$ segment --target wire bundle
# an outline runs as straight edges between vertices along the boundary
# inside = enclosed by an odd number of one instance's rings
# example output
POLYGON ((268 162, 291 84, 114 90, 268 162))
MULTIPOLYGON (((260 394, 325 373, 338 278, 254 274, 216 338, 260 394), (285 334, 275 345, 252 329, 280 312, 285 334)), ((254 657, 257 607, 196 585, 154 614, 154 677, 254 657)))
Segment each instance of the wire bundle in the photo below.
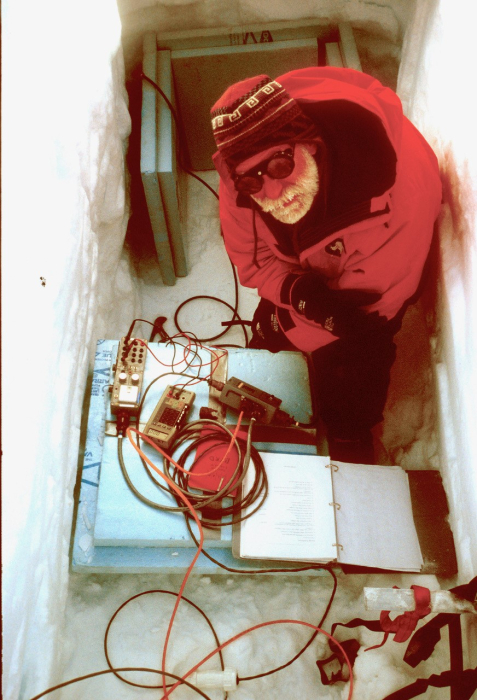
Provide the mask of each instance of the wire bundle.
MULTIPOLYGON (((169 455, 138 430, 134 430, 136 437, 135 448, 149 477, 155 485, 174 499, 178 505, 165 505, 151 500, 138 491, 130 479, 123 455, 122 435, 118 435, 118 459, 122 473, 130 489, 142 502, 156 509, 180 513, 190 516, 190 511, 178 494, 186 495, 196 510, 201 511, 203 525, 214 528, 240 522, 251 515, 263 504, 268 493, 268 483, 262 459, 253 444, 251 435, 254 419, 250 423, 247 440, 237 437, 242 416, 240 416, 234 432, 219 422, 204 418, 187 424, 178 433, 169 455), (216 491, 189 489, 189 478, 194 466, 189 471, 184 464, 199 446, 208 444, 202 456, 223 443, 229 444, 226 452, 219 463, 211 471, 196 475, 200 478, 218 470, 234 447, 237 458, 235 469, 225 484, 216 491), (154 476, 140 447, 140 438, 162 454, 164 471, 168 478, 159 480, 154 476), (254 479, 251 487, 245 496, 234 500, 233 505, 224 505, 223 499, 231 498, 233 493, 240 488, 249 468, 251 457, 254 470, 254 479), (179 451, 179 456, 175 462, 173 455, 179 451), (244 515, 244 508, 254 508, 244 515)), ((180 333, 167 342, 173 346, 172 364, 166 365, 156 357, 148 345, 139 340, 161 365, 170 367, 174 375, 185 377, 184 387, 210 379, 217 368, 221 356, 216 349, 203 346, 200 340, 191 335, 180 333), (206 348, 211 354, 211 361, 207 363, 202 360, 199 353, 199 348, 206 348), (187 370, 198 372, 195 376, 175 369, 184 362, 187 370), (200 373, 209 364, 210 372, 201 378, 200 373), (184 352, 182 358, 176 356, 179 348, 184 352), (187 341, 185 346, 178 342, 179 337, 187 341)), ((165 375, 161 374, 150 383, 143 394, 137 418, 138 423, 147 394, 156 381, 165 375)), ((136 321, 145 321, 145 319, 134 319, 126 337, 130 338, 136 321)))
MULTIPOLYGON (((148 505, 160 510, 181 513, 190 516, 190 511, 178 494, 185 495, 196 511, 201 511, 201 522, 208 527, 216 528, 240 522, 249 517, 261 507, 268 494, 268 482, 264 465, 259 453, 251 443, 252 421, 249 428, 247 440, 236 437, 241 424, 239 420, 233 434, 226 426, 209 419, 201 419, 186 425, 178 434, 170 455, 167 454, 139 431, 134 430, 137 438, 136 448, 149 477, 157 487, 169 494, 178 504, 174 506, 157 503, 147 498, 135 488, 130 479, 124 461, 122 447, 122 438, 118 437, 118 458, 124 478, 135 495, 148 505), (189 488, 189 480, 194 464, 189 471, 184 466, 188 458, 203 443, 211 443, 202 456, 222 443, 229 443, 229 448, 212 471, 219 469, 234 445, 236 450, 237 463, 233 472, 223 486, 216 492, 205 490, 200 491, 189 488), (140 437, 163 455, 164 472, 168 478, 165 483, 161 483, 150 470, 139 445, 140 437), (232 492, 240 488, 250 466, 252 460, 254 471, 254 479, 251 487, 245 495, 234 499, 232 505, 223 505, 223 499, 232 497, 232 492), (173 457, 173 453, 185 446, 177 461, 173 457), (171 487, 170 482, 175 483, 175 488, 171 487), (243 513, 244 509, 249 509, 247 513, 243 513), (208 431, 204 435, 204 427, 208 431)), ((201 476, 213 473, 209 471, 201 476)))
MULTIPOLYGON (((176 463, 184 470, 177 469, 169 459, 164 456, 164 468, 169 477, 189 499, 195 509, 201 512, 201 522, 209 528, 218 528, 231 523, 237 523, 249 517, 261 507, 268 494, 268 482, 263 462, 258 451, 251 443, 252 421, 248 433, 248 437, 246 441, 236 436, 240 425, 238 422, 234 435, 226 426, 214 421, 203 419, 186 425, 180 432, 174 445, 174 451, 186 445, 176 463), (188 458, 199 446, 209 444, 202 456, 221 443, 229 443, 229 449, 214 470, 218 469, 234 445, 236 449, 237 463, 227 482, 215 493, 204 489, 201 494, 189 488, 190 472, 184 468, 188 458), (243 497, 235 498, 232 505, 223 505, 223 498, 232 498, 232 493, 239 490, 250 466, 251 459, 254 470, 254 479, 251 487, 243 497), (204 435, 204 428, 212 428, 209 430, 204 435), (244 509, 249 509, 247 514, 243 514, 244 509)), ((186 511, 182 506, 181 510, 186 511)))
MULTIPOLYGON (((204 537, 202 526, 216 527, 240 521, 252 515, 263 504, 268 492, 268 484, 263 463, 258 452, 251 444, 254 419, 250 424, 246 441, 238 436, 242 417, 241 413, 234 431, 215 421, 204 419, 188 424, 179 433, 170 456, 136 428, 128 427, 125 432, 133 446, 140 455, 147 473, 159 488, 166 490, 176 501, 176 506, 165 506, 151 501, 141 494, 130 481, 124 462, 122 450, 124 427, 118 436, 118 458, 125 478, 133 492, 150 506, 184 514, 192 538, 197 546, 197 550, 187 571, 178 593, 163 591, 148 591, 144 593, 160 592, 171 593, 176 596, 176 603, 170 619, 162 654, 161 669, 130 667, 114 668, 108 656, 107 639, 111 624, 116 615, 129 601, 125 602, 111 618, 105 636, 105 653, 109 668, 67 681, 44 691, 30 700, 38 700, 53 691, 83 680, 97 676, 112 673, 125 683, 142 688, 162 688, 164 700, 182 683, 202 697, 210 700, 210 696, 187 681, 187 677, 217 653, 220 657, 220 664, 223 669, 221 650, 255 629, 278 624, 296 624, 311 628, 313 633, 302 649, 284 664, 256 675, 239 677, 239 682, 249 681, 270 675, 287 667, 299 658, 320 632, 336 643, 350 669, 350 682, 348 700, 352 698, 353 688, 352 668, 342 646, 326 632, 321 627, 330 609, 337 587, 336 577, 331 568, 322 565, 310 564, 297 568, 273 568, 245 571, 228 567, 213 558, 203 549, 204 537), (334 582, 333 590, 325 612, 318 626, 300 620, 286 619, 264 622, 243 631, 220 645, 214 631, 217 647, 192 668, 182 675, 178 676, 166 671, 166 658, 169 639, 179 603, 182 599, 197 607, 182 595, 189 576, 198 558, 201 553, 222 568, 233 573, 248 574, 271 573, 326 569, 332 575, 334 582), (220 463, 204 475, 217 471, 234 446, 238 456, 237 464, 227 483, 216 492, 204 491, 200 494, 189 488, 190 470, 185 469, 186 460, 193 451, 208 442, 212 443, 201 455, 221 443, 230 443, 220 463), (251 488, 244 497, 234 501, 232 506, 222 506, 222 500, 242 484, 250 464, 251 459, 254 466, 255 478, 251 488), (162 676, 162 682, 158 686, 135 683, 119 675, 119 672, 138 671, 156 673, 162 676), (159 470, 140 449, 140 437, 163 455, 164 473, 159 470), (190 518, 195 521, 199 531, 199 540, 191 530, 190 518), (180 448, 182 452, 176 462, 171 454, 180 448), (154 470, 167 484, 163 486, 153 475, 154 470), (166 684, 167 676, 177 681, 171 685, 166 684), (245 516, 240 513, 245 508, 251 509, 245 516), (202 520, 198 519, 197 511, 201 511, 202 520), (228 516, 228 522, 221 522, 224 516, 228 516), (132 433, 137 433, 135 442, 132 433)), ((214 372, 220 357, 210 348, 213 358, 210 363, 203 363, 193 345, 200 346, 200 341, 187 336, 188 346, 184 349, 184 358, 177 363, 185 362, 188 370, 198 368, 197 376, 204 366, 210 365, 210 378, 214 372), (197 359, 198 365, 192 365, 197 359)), ((171 338, 174 348, 174 359, 170 371, 161 375, 172 374, 189 378, 185 385, 208 379, 175 371, 175 344, 171 338)), ((142 398, 137 424, 146 394, 158 377, 147 388, 142 398)))

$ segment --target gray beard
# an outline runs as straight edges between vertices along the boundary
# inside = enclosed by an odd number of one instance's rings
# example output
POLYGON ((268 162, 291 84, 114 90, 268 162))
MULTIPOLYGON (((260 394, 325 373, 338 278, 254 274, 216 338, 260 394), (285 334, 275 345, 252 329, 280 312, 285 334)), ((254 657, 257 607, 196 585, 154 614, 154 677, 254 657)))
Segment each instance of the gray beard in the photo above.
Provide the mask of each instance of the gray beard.
POLYGON ((306 164, 306 169, 302 176, 298 178, 295 184, 288 187, 278 199, 272 199, 266 198, 262 199, 252 196, 262 209, 279 221, 286 224, 293 224, 300 220, 310 210, 316 195, 319 189, 319 177, 317 164, 313 157, 305 147, 299 145, 306 164), (283 206, 290 201, 295 197, 297 199, 287 206, 283 206))

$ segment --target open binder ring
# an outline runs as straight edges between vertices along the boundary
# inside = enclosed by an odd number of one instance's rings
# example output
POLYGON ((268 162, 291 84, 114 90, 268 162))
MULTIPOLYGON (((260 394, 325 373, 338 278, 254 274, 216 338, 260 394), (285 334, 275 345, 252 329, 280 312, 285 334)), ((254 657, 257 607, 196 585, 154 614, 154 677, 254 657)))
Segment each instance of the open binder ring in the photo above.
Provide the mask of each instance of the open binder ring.
POLYGON ((330 502, 329 505, 334 507, 338 510, 340 510, 341 506, 340 503, 334 502, 330 502))
POLYGON ((333 543, 332 546, 339 548, 343 550, 344 549, 343 545, 342 545, 339 543, 333 543))
POLYGON ((335 464, 331 463, 326 465, 326 468, 329 468, 335 471, 335 472, 339 471, 339 466, 335 464))

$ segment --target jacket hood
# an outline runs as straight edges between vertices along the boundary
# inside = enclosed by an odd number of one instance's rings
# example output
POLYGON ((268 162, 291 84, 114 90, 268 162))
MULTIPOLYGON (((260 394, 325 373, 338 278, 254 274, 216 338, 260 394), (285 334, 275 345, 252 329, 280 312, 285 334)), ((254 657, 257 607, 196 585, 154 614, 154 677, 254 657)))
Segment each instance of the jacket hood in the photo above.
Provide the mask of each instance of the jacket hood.
MULTIPOLYGON (((395 93, 370 76, 352 69, 327 67, 314 67, 292 71, 281 76, 276 79, 299 104, 305 114, 311 117, 317 126, 328 150, 330 168, 330 205, 332 209, 351 205, 378 197, 391 188, 395 181, 397 157, 400 147, 403 116, 401 102, 395 93)), ((212 158, 225 186, 235 191, 227 164, 217 151, 212 158)), ((245 202, 236 202, 243 206, 245 202)))

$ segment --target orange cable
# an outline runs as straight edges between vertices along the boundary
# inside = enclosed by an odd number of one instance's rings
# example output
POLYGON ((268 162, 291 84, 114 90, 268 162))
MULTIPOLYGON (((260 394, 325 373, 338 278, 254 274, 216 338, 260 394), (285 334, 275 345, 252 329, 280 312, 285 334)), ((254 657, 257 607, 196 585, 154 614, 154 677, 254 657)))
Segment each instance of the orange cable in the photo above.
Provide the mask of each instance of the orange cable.
MULTIPOLYGON (((235 442, 240 426, 243 415, 242 411, 238 419, 237 424, 227 449, 223 457, 217 466, 214 467, 211 471, 203 473, 196 473, 191 470, 188 470, 182 467, 146 435, 140 431, 134 428, 132 428, 141 438, 174 464, 175 467, 183 473, 193 475, 198 477, 205 476, 215 473, 222 464, 229 453, 235 442)), ((136 445, 136 449, 145 459, 149 465, 149 462, 142 451, 136 445)))
MULTIPOLYGON (((260 623, 245 630, 232 637, 205 656, 201 661, 196 664, 186 673, 181 678, 185 679, 193 673, 204 663, 224 648, 245 635, 255 630, 268 626, 279 624, 297 624, 305 626, 324 634, 327 638, 335 643, 342 653, 350 672, 350 686, 347 700, 351 700, 353 692, 353 670, 348 657, 344 649, 336 639, 331 634, 312 624, 304 621, 289 619, 281 619, 260 623)), ((181 685, 181 681, 177 681, 173 686, 166 691, 166 694, 162 696, 161 700, 166 700, 177 686, 181 685)))
MULTIPOLYGON (((163 362, 157 357, 149 346, 148 343, 136 337, 129 345, 128 350, 132 347, 133 342, 136 341, 147 349, 157 362, 164 367, 170 368, 174 374, 174 368, 183 363, 187 363, 187 356, 191 350, 192 342, 190 337, 184 334, 177 334, 170 339, 174 342, 173 338, 181 336, 187 338, 188 342, 187 346, 184 346, 178 343, 185 351, 182 359, 177 362, 171 364, 163 362)), ((193 364, 187 365, 191 368, 211 366, 211 372, 204 377, 198 377, 196 381, 188 382, 188 385, 193 385, 206 380, 213 375, 217 368, 221 358, 225 356, 227 352, 222 353, 222 355, 218 355, 212 348, 203 345, 197 341, 194 341, 196 346, 196 353, 198 348, 208 350, 213 358, 210 362, 203 362, 195 365, 193 364)), ((179 384, 175 386, 181 386, 179 384)))
MULTIPOLYGON (((171 479, 154 465, 133 441, 130 433, 142 434, 137 429, 128 427, 126 433, 133 447, 145 460, 149 466, 153 469, 173 488, 189 509, 199 529, 200 537, 198 549, 192 561, 187 570, 178 593, 167 631, 163 650, 161 671, 165 672, 167 648, 173 624, 185 586, 195 564, 203 548, 204 540, 203 529, 197 514, 191 503, 171 479)), ((277 624, 284 624, 288 623, 302 625, 318 631, 334 642, 341 651, 348 667, 350 672, 350 684, 348 700, 351 700, 353 692, 353 669, 345 651, 338 641, 330 634, 318 627, 307 622, 289 619, 283 619, 258 624, 239 633, 228 640, 207 655, 187 672, 182 678, 185 679, 204 663, 221 650, 246 634, 260 628, 277 624)), ((177 686, 181 685, 180 680, 167 691, 166 678, 163 673, 163 689, 165 693, 160 700, 166 700, 177 686)), ((181 469, 179 465, 144 435, 146 441, 173 463, 175 467, 181 469)))
MULTIPOLYGON (((135 428, 128 427, 126 433, 134 449, 144 458, 148 465, 162 477, 172 488, 189 509, 198 527, 200 536, 199 545, 190 565, 187 570, 180 588, 171 616, 167 631, 163 650, 161 671, 165 672, 166 668, 166 660, 167 648, 173 624, 184 589, 191 572, 203 548, 204 540, 204 535, 202 526, 199 518, 195 510, 190 502, 173 481, 149 460, 147 456, 143 454, 139 447, 135 443, 131 434, 133 432, 139 433, 135 428)), ((163 689, 167 694, 166 677, 163 672, 163 689)), ((162 452, 158 446, 153 444, 158 451, 162 452)), ((176 467, 180 466, 172 460, 176 467)))

